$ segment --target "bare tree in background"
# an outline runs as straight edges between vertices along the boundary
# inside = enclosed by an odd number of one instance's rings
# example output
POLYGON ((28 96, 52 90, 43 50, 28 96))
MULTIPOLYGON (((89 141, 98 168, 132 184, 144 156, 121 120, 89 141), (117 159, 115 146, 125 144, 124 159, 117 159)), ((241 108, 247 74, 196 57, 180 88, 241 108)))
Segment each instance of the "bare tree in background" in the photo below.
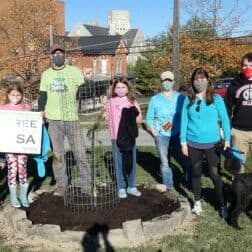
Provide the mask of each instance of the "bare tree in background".
POLYGON ((246 1, 236 0, 230 1, 230 7, 228 8, 224 4, 224 0, 184 0, 184 7, 187 12, 193 17, 197 17, 204 21, 208 23, 210 27, 217 31, 219 36, 230 36, 235 29, 241 26, 244 22, 243 17, 249 10, 252 6, 249 0, 246 1), (244 2, 245 1, 245 5, 244 2))

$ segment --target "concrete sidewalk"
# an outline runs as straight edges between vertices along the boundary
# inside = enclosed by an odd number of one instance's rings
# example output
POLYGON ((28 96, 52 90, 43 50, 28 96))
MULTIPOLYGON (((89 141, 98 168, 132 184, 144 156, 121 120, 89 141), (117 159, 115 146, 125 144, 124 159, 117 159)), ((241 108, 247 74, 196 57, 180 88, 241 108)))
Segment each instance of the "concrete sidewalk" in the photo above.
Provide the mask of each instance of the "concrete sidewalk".
MULTIPOLYGON (((136 140, 137 147, 138 146, 155 146, 154 139, 149 133, 142 129, 139 129, 139 135, 136 140)), ((109 130, 106 129, 98 131, 96 140, 102 145, 111 145, 111 142, 108 131, 109 130)), ((87 136, 87 131, 88 130, 84 129, 85 142, 87 146, 89 146, 91 145, 91 141, 90 140, 87 136)))

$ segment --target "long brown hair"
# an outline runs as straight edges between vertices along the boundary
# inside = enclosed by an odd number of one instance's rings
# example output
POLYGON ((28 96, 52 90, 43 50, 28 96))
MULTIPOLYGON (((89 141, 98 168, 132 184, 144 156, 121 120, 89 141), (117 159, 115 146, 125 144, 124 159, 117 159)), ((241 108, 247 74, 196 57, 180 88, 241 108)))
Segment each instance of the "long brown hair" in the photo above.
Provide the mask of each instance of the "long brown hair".
POLYGON ((189 107, 193 105, 195 101, 196 97, 196 91, 193 84, 196 77, 197 76, 199 75, 206 78, 208 81, 208 85, 206 91, 206 104, 208 105, 212 103, 213 103, 214 99, 214 92, 212 87, 211 86, 209 75, 207 71, 201 67, 197 68, 196 68, 192 74, 191 79, 191 84, 189 88, 188 89, 188 97, 190 101, 189 106, 189 107))
POLYGON ((134 102, 136 99, 136 95, 134 89, 131 84, 127 79, 128 78, 122 77, 118 78, 116 78, 113 82, 112 86, 111 95, 112 97, 116 97, 118 95, 114 92, 116 87, 116 86, 118 83, 122 83, 126 85, 128 89, 128 92, 127 97, 130 102, 134 102))
POLYGON ((23 99, 23 95, 24 93, 23 88, 21 84, 17 82, 10 82, 7 87, 6 94, 5 104, 11 103, 10 102, 10 101, 8 97, 8 96, 11 92, 12 91, 14 90, 18 92, 22 95, 22 97, 19 103, 19 104, 22 103, 23 99))

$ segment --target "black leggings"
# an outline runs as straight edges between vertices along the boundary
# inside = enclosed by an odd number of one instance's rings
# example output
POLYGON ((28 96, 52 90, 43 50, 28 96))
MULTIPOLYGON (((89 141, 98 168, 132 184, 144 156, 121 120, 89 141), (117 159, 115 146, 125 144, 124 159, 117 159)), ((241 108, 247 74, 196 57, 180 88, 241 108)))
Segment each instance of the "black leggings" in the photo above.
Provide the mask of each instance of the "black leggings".
POLYGON ((188 148, 189 150, 189 156, 192 167, 192 174, 193 178, 192 180, 194 197, 196 201, 201 199, 201 178, 202 172, 203 154, 204 156, 204 153, 208 163, 208 168, 210 177, 214 185, 218 202, 220 206, 224 205, 223 184, 221 177, 219 174, 218 167, 219 167, 220 159, 214 148, 212 148, 204 150, 194 148, 189 146, 188 148))

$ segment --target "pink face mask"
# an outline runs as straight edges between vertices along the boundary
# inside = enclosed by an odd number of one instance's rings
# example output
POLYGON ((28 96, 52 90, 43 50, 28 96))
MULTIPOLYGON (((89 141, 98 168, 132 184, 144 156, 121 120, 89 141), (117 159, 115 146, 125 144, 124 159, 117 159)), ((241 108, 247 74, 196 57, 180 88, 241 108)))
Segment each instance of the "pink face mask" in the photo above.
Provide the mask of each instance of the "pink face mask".
POLYGON ((125 88, 115 88, 114 93, 115 91, 115 95, 116 93, 119 97, 123 97, 127 95, 128 94, 128 90, 125 88))
POLYGON ((242 71, 242 72, 245 77, 249 79, 250 78, 252 78, 252 68, 246 67, 247 68, 243 68, 242 71))

